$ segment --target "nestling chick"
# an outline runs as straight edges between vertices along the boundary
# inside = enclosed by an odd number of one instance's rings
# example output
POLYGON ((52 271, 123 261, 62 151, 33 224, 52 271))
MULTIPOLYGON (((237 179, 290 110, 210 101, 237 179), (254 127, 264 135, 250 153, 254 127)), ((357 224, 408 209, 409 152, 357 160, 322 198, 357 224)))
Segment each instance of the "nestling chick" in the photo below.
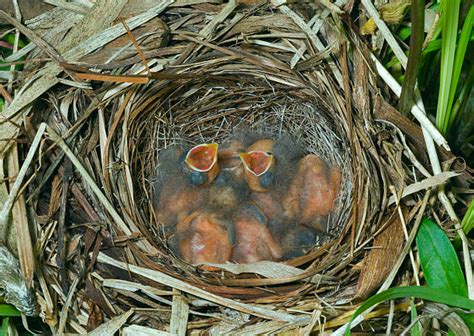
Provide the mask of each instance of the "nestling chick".
POLYGON ((301 256, 305 254, 317 243, 318 239, 322 233, 310 228, 293 223, 287 226, 288 230, 281 235, 281 240, 280 240, 283 251, 283 259, 289 259, 301 256))
POLYGON ((341 175, 340 170, 336 167, 329 168, 325 162, 314 154, 309 154, 299 161, 296 173, 290 186, 289 191, 284 201, 285 211, 298 219, 300 224, 309 226, 324 232, 327 231, 324 224, 324 216, 326 216, 333 210, 335 201, 339 191, 341 175))
POLYGON ((217 163, 218 155, 218 144, 214 143, 210 144, 201 144, 192 148, 186 153, 184 169, 188 173, 191 184, 196 185, 203 185, 211 183, 216 178, 219 173, 219 167, 217 163))
POLYGON ((288 230, 287 226, 292 226, 293 220, 286 214, 283 205, 283 201, 289 188, 289 184, 296 168, 297 161, 302 155, 302 149, 287 136, 282 136, 276 140, 266 139, 261 139, 254 142, 248 147, 248 156, 242 155, 249 187, 252 191, 250 198, 264 213, 268 219, 270 229, 273 235, 279 239, 283 233, 288 230), (251 155, 257 153, 260 155, 251 155), (271 155, 271 161, 268 159, 271 155))
POLYGON ((154 185, 153 204, 156 217, 161 224, 168 230, 174 226, 179 221, 207 202, 208 196, 207 190, 204 186, 212 182, 216 177, 219 171, 217 163, 217 144, 202 144, 194 147, 187 151, 182 151, 180 147, 176 146, 169 147, 160 153, 160 166, 157 180, 154 185))
POLYGON ((176 241, 179 248, 179 255, 191 264, 208 263, 224 263, 230 260, 232 252, 232 248, 235 243, 235 235, 233 223, 223 217, 220 213, 208 209, 206 210, 198 210, 188 216, 178 223, 176 230, 176 241))
POLYGON ((247 148, 247 152, 239 154, 244 166, 244 176, 251 191, 262 192, 267 191, 275 182, 275 176, 274 172, 275 162, 275 158, 272 152, 274 144, 274 141, 269 139, 264 139, 256 142, 247 148))
POLYGON ((243 176, 243 166, 238 154, 246 149, 238 139, 231 139, 231 141, 223 146, 218 153, 218 162, 220 170, 220 173, 212 184, 209 185, 209 189, 208 206, 220 209, 224 211, 229 211, 237 207, 244 199, 248 197, 249 191, 243 176))
POLYGON ((252 263, 264 260, 279 260, 282 255, 282 249, 274 239, 271 234, 267 226, 267 220, 265 216, 255 204, 247 203, 241 206, 238 210, 234 212, 233 219, 236 235, 236 243, 232 253, 232 261, 239 263, 252 263))

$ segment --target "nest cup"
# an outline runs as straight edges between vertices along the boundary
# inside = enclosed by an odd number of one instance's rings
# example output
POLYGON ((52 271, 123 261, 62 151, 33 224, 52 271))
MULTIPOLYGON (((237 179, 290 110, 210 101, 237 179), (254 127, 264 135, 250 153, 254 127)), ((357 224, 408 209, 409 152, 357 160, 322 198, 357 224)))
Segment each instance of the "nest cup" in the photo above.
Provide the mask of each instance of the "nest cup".
MULTIPOLYGON (((352 170, 350 146, 342 125, 347 123, 330 103, 330 98, 308 81, 303 81, 297 87, 261 79, 260 73, 267 69, 247 63, 245 59, 239 62, 235 60, 213 64, 216 56, 212 51, 200 55, 198 59, 189 58, 179 69, 181 75, 172 80, 154 82, 136 89, 126 107, 127 143, 131 144, 129 154, 130 170, 122 173, 137 177, 133 197, 138 206, 134 207, 135 216, 142 224, 151 245, 162 251, 160 264, 173 265, 170 271, 180 273, 183 267, 193 273, 193 268, 176 258, 167 248, 166 237, 161 226, 153 216, 152 202, 153 188, 153 178, 160 169, 160 151, 171 145, 193 146, 200 143, 226 143, 237 130, 247 129, 254 133, 268 134, 275 139, 289 135, 307 154, 313 153, 325 160, 329 165, 339 167, 342 174, 340 190, 328 222, 328 238, 318 241, 309 255, 286 262, 293 265, 309 261, 327 250, 327 245, 337 246, 345 225, 350 217, 352 205, 352 170), (196 64, 207 62, 211 64, 196 69, 196 64), (187 78, 186 73, 199 72, 192 78, 187 78), (230 70, 226 68, 238 69, 240 64, 246 71, 230 70), (318 252, 319 247, 324 244, 326 249, 318 252)), ((118 148, 124 139, 119 135, 116 139, 118 148)), ((213 276, 206 272, 202 277, 213 276)))

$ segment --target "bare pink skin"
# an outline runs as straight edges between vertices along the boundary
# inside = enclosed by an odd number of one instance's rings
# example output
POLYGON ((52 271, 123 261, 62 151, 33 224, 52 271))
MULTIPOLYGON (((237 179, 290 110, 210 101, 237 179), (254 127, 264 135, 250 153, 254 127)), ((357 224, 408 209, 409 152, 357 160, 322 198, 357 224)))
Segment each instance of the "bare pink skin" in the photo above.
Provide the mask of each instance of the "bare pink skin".
POLYGON ((309 154, 300 160, 296 173, 284 202, 286 211, 288 215, 297 217, 301 224, 310 225, 323 216, 327 216, 333 210, 335 201, 339 192, 341 175, 340 170, 336 167, 328 168, 327 164, 321 159, 315 155, 309 154))
POLYGON ((277 260, 281 258, 283 253, 281 248, 272 236, 271 233, 266 224, 266 220, 262 213, 255 213, 255 211, 246 211, 238 211, 234 216, 234 223, 236 232, 237 242, 232 254, 232 261, 239 263, 252 263, 264 260, 277 260))
POLYGON ((280 195, 277 194, 277 192, 272 190, 267 192, 255 192, 251 193, 251 199, 262 211, 269 220, 277 218, 283 215, 284 211, 280 195))
POLYGON ((166 227, 170 227, 176 225, 176 223, 184 218, 204 204, 207 195, 205 191, 196 187, 182 183, 180 184, 175 181, 171 181, 164 184, 159 196, 158 202, 155 206, 155 214, 159 222, 161 223, 166 227))
POLYGON ((232 250, 232 246, 229 237, 226 224, 222 220, 216 213, 205 211, 197 211, 177 224, 177 234, 179 242, 179 246, 181 255, 185 260, 192 264, 209 263, 224 263, 230 260, 232 250))

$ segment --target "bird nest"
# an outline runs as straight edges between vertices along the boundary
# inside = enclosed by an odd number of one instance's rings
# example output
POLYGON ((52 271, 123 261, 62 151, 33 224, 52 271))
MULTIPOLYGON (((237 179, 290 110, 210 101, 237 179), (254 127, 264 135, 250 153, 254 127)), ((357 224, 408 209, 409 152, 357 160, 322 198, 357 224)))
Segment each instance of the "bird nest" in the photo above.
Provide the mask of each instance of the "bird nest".
MULTIPOLYGON (((423 165, 424 150, 416 141, 421 129, 397 113, 382 97, 390 97, 372 72, 367 50, 356 35, 342 36, 343 24, 325 8, 300 8, 265 4, 242 4, 199 1, 195 4, 166 2, 149 11, 149 30, 132 29, 132 37, 111 42, 103 48, 68 63, 60 63, 72 78, 93 79, 92 83, 64 80, 47 90, 43 100, 35 100, 20 137, 31 139, 40 122, 45 120, 50 141, 42 145, 41 155, 30 167, 31 177, 26 202, 36 226, 35 236, 40 270, 37 297, 41 317, 56 331, 85 332, 118 315, 129 317, 134 307, 133 324, 177 332, 183 329, 216 333, 266 333, 298 328, 331 329, 345 322, 352 303, 376 290, 394 267, 393 255, 399 255, 405 239, 401 227, 413 219, 423 203, 419 190, 411 195, 401 208, 397 206, 402 188, 418 179, 421 174, 411 168, 423 165), (342 171, 341 188, 331 220, 331 238, 317 244, 305 255, 282 262, 263 262, 248 265, 226 264, 213 271, 188 264, 169 250, 161 225, 154 216, 152 200, 153 180, 160 168, 160 151, 175 143, 194 144, 210 142, 224 143, 241 127, 276 136, 289 135, 308 153, 314 153, 342 171), (380 239, 388 246, 384 255, 367 255, 366 249, 380 239), (397 125, 417 130, 407 138, 397 125)), ((401 317, 399 327, 409 323, 401 317)), ((378 329, 376 318, 371 327, 378 329)), ((405 316, 401 308, 396 313, 405 316)))

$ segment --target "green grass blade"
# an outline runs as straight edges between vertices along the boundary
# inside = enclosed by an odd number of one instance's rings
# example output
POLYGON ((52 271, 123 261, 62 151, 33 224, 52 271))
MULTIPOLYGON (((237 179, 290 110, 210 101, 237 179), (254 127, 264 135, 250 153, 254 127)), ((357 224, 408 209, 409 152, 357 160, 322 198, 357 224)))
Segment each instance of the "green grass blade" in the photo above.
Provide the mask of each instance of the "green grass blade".
POLYGON ((467 234, 474 228, 474 201, 471 201, 467 210, 467 211, 464 216, 461 224, 462 226, 463 231, 467 234))
MULTIPOLYGON (((427 44, 426 48, 424 50, 423 48, 422 57, 426 57, 426 55, 432 52, 437 51, 441 49, 441 40, 439 39, 435 40, 433 40, 427 44)), ((469 36, 469 42, 470 42, 474 41, 474 35, 471 34, 470 38, 469 36)), ((459 36, 461 36, 460 33, 459 36)))
MULTIPOLYGON (((410 330, 411 336, 419 336, 421 335, 420 330, 420 323, 417 321, 410 330)), ((412 323, 416 320, 418 316, 417 312, 416 307, 413 301, 411 303, 411 321, 412 323)))
POLYGON ((14 306, 7 304, 0 304, 0 316, 4 317, 7 316, 21 316, 21 314, 14 306))
POLYGON ((456 116, 452 109, 453 104, 455 97, 456 92, 461 73, 461 70, 463 66, 467 48, 469 44, 471 36, 472 27, 474 20, 474 5, 469 10, 463 25, 460 35, 456 50, 454 66, 450 91, 448 103, 449 118, 447 126, 447 130, 448 132, 456 116))
POLYGON ((423 271, 426 282, 430 288, 443 290, 458 295, 467 297, 467 288, 465 279, 454 248, 443 230, 435 223, 428 219, 423 219, 416 237, 416 243, 419 251, 421 267, 423 271))
POLYGON ((2 324, 0 332, 0 336, 8 336, 8 329, 9 321, 9 317, 6 317, 2 319, 2 324))
POLYGON ((446 291, 425 287, 415 286, 409 286, 405 287, 392 288, 375 295, 366 300, 354 313, 346 329, 345 335, 350 335, 350 323, 362 313, 371 307, 388 300, 412 297, 440 303, 459 308, 469 310, 474 310, 474 301, 462 296, 450 293, 446 291))
POLYGON ((452 83, 453 72, 455 55, 459 12, 460 4, 460 0, 441 0, 441 19, 442 38, 440 83, 436 120, 436 124, 439 130, 446 135, 447 125, 450 118, 448 114, 448 106, 450 90, 452 83))

